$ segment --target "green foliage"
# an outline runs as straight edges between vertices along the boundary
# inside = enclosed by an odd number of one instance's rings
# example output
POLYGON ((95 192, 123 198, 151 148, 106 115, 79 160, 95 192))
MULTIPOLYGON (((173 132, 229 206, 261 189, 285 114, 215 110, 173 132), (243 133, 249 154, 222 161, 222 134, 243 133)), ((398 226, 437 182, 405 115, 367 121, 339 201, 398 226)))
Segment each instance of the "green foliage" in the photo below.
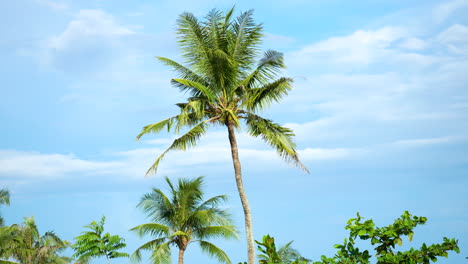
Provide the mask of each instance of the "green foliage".
MULTIPOLYGON (((9 205, 10 203, 10 195, 8 189, 4 188, 5 189, 0 189, 0 205, 9 205)), ((4 224, 4 220, 2 216, 0 214, 0 226, 1 228, 4 224)))
POLYGON ((371 263, 371 253, 367 250, 361 251, 355 244, 356 239, 368 241, 374 247, 377 264, 415 264, 420 263, 424 264, 438 261, 436 257, 448 257, 448 251, 454 251, 459 254, 459 249, 457 240, 453 239, 443 238, 443 243, 430 245, 423 244, 420 249, 416 249, 412 248, 406 251, 396 251, 394 247, 403 245, 403 237, 407 236, 410 242, 414 234, 414 228, 419 225, 426 223, 427 219, 424 217, 413 216, 409 212, 405 211, 400 218, 396 219, 393 224, 385 227, 376 227, 372 219, 364 221, 358 212, 357 218, 353 218, 348 221, 346 228, 350 233, 349 238, 344 240, 343 244, 334 245, 339 250, 334 257, 330 258, 322 256, 320 261, 313 264, 366 264, 371 263))
POLYGON ((11 260, 14 260, 22 264, 62 264, 69 263, 72 259, 59 255, 59 253, 66 249, 70 244, 68 241, 62 240, 53 232, 51 231, 45 233, 41 236, 35 222, 34 217, 24 218, 25 222, 21 225, 14 225, 0 228, 0 258, 2 258, 1 263, 16 263, 11 260))
POLYGON ((227 212, 218 206, 228 198, 224 195, 216 196, 203 201, 203 178, 199 177, 193 180, 179 179, 176 187, 166 176, 166 181, 169 187, 169 197, 162 190, 153 188, 152 192, 144 195, 141 200, 138 207, 142 209, 153 222, 136 226, 130 230, 137 232, 139 236, 150 235, 153 239, 139 247, 132 256, 133 261, 140 261, 142 251, 149 251, 151 254, 151 263, 160 264, 170 263, 170 257, 171 255, 170 246, 176 246, 179 250, 179 254, 183 254, 190 243, 198 243, 202 251, 224 263, 231 263, 225 252, 206 240, 212 238, 237 238, 236 231, 230 220, 227 212))
POLYGON ((107 260, 122 257, 130 257, 127 253, 118 252, 118 250, 126 247, 124 239, 117 235, 111 235, 108 233, 104 233, 105 216, 103 216, 100 222, 93 221, 88 225, 84 227, 90 230, 82 232, 81 235, 75 238, 76 242, 72 247, 75 251, 72 257, 78 258, 78 263, 87 263, 92 258, 105 256, 107 260))
POLYGON ((258 255, 259 259, 259 264, 307 264, 311 261, 301 256, 298 251, 292 248, 291 245, 293 241, 291 241, 286 244, 277 251, 274 238, 269 236, 270 235, 266 235, 262 237, 262 242, 256 241, 257 245, 258 245, 257 249, 262 253, 258 255))
POLYGON ((188 98, 186 102, 177 104, 180 114, 153 124, 145 126, 137 137, 137 140, 147 133, 158 133, 164 129, 178 133, 182 130, 188 131, 175 140, 171 146, 159 156, 146 174, 156 173, 159 163, 168 152, 174 150, 186 150, 196 145, 198 141, 206 132, 208 125, 233 126, 239 128, 243 120, 249 132, 253 137, 259 137, 273 147, 285 160, 306 170, 305 166, 300 162, 293 139, 294 134, 291 130, 255 114, 266 108, 273 102, 277 102, 287 95, 292 87, 292 78, 277 77, 285 67, 282 53, 270 50, 261 54, 259 48, 263 35, 263 29, 261 25, 254 22, 252 9, 240 14, 237 18, 233 17, 233 8, 225 13, 213 9, 206 17, 204 21, 199 21, 192 13, 182 13, 177 22, 177 34, 185 66, 181 64, 164 57, 157 57, 159 61, 172 68, 178 76, 170 81, 172 86, 187 94, 188 98), (256 61, 259 56, 260 60, 256 61))

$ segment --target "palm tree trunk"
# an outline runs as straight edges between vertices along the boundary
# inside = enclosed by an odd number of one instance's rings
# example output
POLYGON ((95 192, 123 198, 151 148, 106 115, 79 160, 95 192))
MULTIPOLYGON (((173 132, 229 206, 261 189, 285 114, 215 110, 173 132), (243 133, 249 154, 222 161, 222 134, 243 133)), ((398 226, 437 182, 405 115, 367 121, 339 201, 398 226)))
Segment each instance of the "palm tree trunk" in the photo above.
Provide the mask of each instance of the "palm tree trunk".
POLYGON ((178 264, 183 264, 184 254, 185 250, 183 249, 179 249, 178 262, 178 264))
POLYGON ((242 205, 244 213, 246 234, 247 238, 248 256, 248 264, 255 264, 255 251, 253 231, 252 222, 251 212, 246 193, 245 192, 242 180, 241 164, 239 159, 238 148, 234 128, 234 124, 231 122, 227 123, 229 139, 231 147, 231 151, 233 164, 235 173, 235 178, 237 186, 238 191, 242 205))
POLYGON ((107 254, 106 257, 108 264, 110 264, 110 260, 107 254))

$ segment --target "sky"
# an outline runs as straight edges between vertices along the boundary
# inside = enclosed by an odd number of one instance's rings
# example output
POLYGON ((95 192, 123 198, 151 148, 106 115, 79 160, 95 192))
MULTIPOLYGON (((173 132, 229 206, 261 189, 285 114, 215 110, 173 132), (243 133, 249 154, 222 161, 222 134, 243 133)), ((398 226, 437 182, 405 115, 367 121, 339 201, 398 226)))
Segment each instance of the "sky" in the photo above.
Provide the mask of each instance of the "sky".
MULTIPOLYGON (((217 241, 235 263, 246 260, 242 210, 236 189, 226 129, 213 128, 192 151, 169 153, 161 164, 157 175, 144 178, 145 171, 176 136, 171 134, 149 135, 136 143, 135 138, 143 126, 176 114, 176 104, 187 97, 169 84, 175 74, 155 60, 153 56, 162 56, 181 61, 175 34, 177 17, 187 10, 202 19, 213 7, 225 11, 235 5, 236 14, 253 8, 255 21, 264 24, 265 34, 262 50, 273 49, 284 53, 287 69, 283 74, 295 78, 294 88, 281 103, 273 105, 261 114, 294 130, 299 154, 310 175, 285 163, 264 143, 239 130, 238 140, 246 190, 252 207, 255 239, 267 234, 274 236, 279 245, 289 242, 306 257, 316 260, 322 255, 332 256, 335 252, 334 246, 348 236, 344 226, 357 212, 381 225, 388 225, 405 211, 428 218, 427 224, 416 228, 413 242, 406 245, 418 247, 423 243, 441 243, 443 237, 458 238, 461 254, 450 253, 448 259, 441 258, 438 263, 465 263, 468 255, 468 75, 468 1, 397 0, 351 1, 344 0, 196 1, 17 0, 0 2, 0 90, 0 187, 11 191, 11 206, 0 208, 7 224, 20 223, 26 216, 34 216, 41 232, 53 230, 61 237, 70 241, 84 230, 83 226, 106 215, 106 231, 124 237, 128 245, 125 252, 131 253, 150 238, 140 238, 128 229, 149 221, 136 206, 142 196, 154 187, 167 190, 163 177, 206 177, 206 198, 225 193, 231 198, 225 205, 242 234, 239 240, 217 241)), ((186 263, 216 263, 195 246, 186 252, 186 263)), ((117 259, 113 263, 127 263, 127 259, 117 259)))

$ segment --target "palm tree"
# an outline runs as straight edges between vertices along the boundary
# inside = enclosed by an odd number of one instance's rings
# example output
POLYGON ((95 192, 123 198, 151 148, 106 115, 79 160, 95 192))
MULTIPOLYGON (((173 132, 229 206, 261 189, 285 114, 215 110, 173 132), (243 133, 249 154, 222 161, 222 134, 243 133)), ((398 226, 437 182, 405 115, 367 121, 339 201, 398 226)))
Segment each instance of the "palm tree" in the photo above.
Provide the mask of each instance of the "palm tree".
POLYGON ((141 251, 151 251, 151 259, 154 264, 165 264, 171 262, 170 256, 171 256, 170 246, 174 245, 179 249, 178 263, 183 264, 184 254, 189 244, 194 243, 198 243, 202 250, 223 263, 231 263, 225 252, 207 240, 214 237, 225 238, 230 238, 237 237, 236 232, 229 219, 229 216, 226 211, 217 206, 228 198, 224 195, 220 195, 204 200, 202 188, 203 182, 203 178, 199 177, 193 180, 179 179, 176 187, 167 177, 165 179, 170 189, 170 194, 168 198, 160 189, 153 188, 152 192, 143 196, 138 206, 148 215, 153 222, 136 226, 130 230, 135 231, 141 236, 146 235, 152 235, 154 239, 144 244, 137 249, 133 255, 133 260, 141 260, 141 251))
MULTIPOLYGON (((7 189, 3 188, 5 189, 0 189, 0 205, 4 205, 2 204, 9 205, 10 203, 10 195, 8 189, 7 189)), ((4 220, 2 216, 0 214, 0 227, 4 225, 4 220)))
MULTIPOLYGON (((9 243, 2 248, 1 257, 7 259, 12 258, 22 264, 63 264, 68 263, 72 259, 58 255, 69 246, 69 242, 60 239, 55 233, 50 231, 41 236, 39 232, 33 217, 30 217, 25 219, 24 225, 14 225, 9 227, 8 234, 4 234, 9 239, 9 243)), ((9 262, 2 261, 2 263, 7 263, 9 262)))
POLYGON ((103 234, 105 221, 105 217, 104 215, 99 223, 95 221, 84 227, 90 229, 90 231, 82 232, 82 234, 75 238, 77 242, 72 246, 75 251, 72 257, 78 258, 78 263, 88 262, 92 258, 96 257, 105 256, 108 263, 110 264, 110 259, 114 258, 125 257, 130 256, 126 253, 118 252, 116 251, 123 248, 127 246, 126 245, 123 238, 121 238, 117 235, 111 235, 108 233, 103 234))
POLYGON ((305 258, 295 249, 291 247, 292 241, 287 243, 279 249, 277 251, 275 243, 274 238, 268 235, 262 237, 262 242, 256 241, 258 245, 257 249, 262 253, 259 256, 259 263, 262 264, 306 264, 311 263, 311 260, 305 258))
POLYGON ((164 57, 157 57, 161 62, 171 67, 179 76, 171 81, 172 85, 189 94, 187 102, 176 104, 179 108, 179 114, 143 128, 136 140, 149 133, 157 133, 164 129, 178 133, 184 128, 188 128, 187 132, 173 142, 171 146, 158 157, 146 173, 155 174, 159 164, 166 153, 172 150, 185 150, 196 145, 198 141, 206 132, 209 125, 219 125, 227 128, 237 187, 244 213, 248 250, 248 264, 255 264, 255 251, 250 207, 244 188, 235 130, 240 128, 242 121, 246 124, 248 133, 254 137, 260 137, 275 149, 287 161, 307 171, 304 165, 300 162, 293 139, 294 135, 293 131, 256 114, 271 103, 280 101, 291 90, 293 79, 277 76, 284 67, 282 52, 267 50, 256 64, 255 60, 259 55, 259 45, 262 39, 262 25, 254 23, 251 9, 232 20, 233 8, 225 14, 216 10, 211 11, 204 22, 199 22, 192 13, 183 13, 178 20, 177 34, 186 66, 164 57))

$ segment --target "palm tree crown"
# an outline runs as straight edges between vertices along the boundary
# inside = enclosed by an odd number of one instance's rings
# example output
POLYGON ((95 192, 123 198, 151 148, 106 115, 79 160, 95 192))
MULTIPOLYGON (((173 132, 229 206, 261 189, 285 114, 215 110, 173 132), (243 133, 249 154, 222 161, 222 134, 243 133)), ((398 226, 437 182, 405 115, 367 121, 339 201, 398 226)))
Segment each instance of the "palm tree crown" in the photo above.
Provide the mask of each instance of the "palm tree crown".
POLYGON ((150 251, 152 262, 158 264, 170 263, 170 246, 173 245, 179 249, 179 264, 183 263, 184 253, 190 243, 198 243, 203 251, 216 258, 221 262, 226 263, 231 263, 225 252, 206 240, 213 237, 232 238, 237 237, 236 232, 229 219, 229 216, 225 210, 219 208, 218 205, 226 200, 226 196, 222 195, 203 200, 203 193, 202 188, 203 182, 203 178, 199 177, 193 180, 179 179, 176 187, 166 176, 166 181, 170 189, 170 194, 168 198, 160 189, 153 188, 152 192, 144 195, 138 206, 144 211, 153 222, 137 226, 130 230, 138 232, 139 236, 150 235, 154 237, 154 239, 144 244, 136 250, 133 256, 133 260, 140 260, 142 251, 150 251))
MULTIPOLYGON (((33 217, 25 218, 23 225, 14 225, 10 227, 3 227, 2 231, 7 232, 2 234, 7 238, 7 243, 0 248, 0 256, 7 259, 10 258, 17 260, 20 264, 63 264, 68 263, 72 260, 66 257, 60 256, 59 253, 66 249, 70 244, 68 241, 62 240, 52 231, 48 231, 41 236, 33 217)), ((2 263, 15 263, 13 262, 6 262, 2 261, 2 263)))
POLYGON ((278 101, 291 90, 293 79, 277 76, 285 66, 283 62, 283 54, 272 50, 267 50, 256 64, 255 59, 259 54, 258 46, 261 42, 262 32, 262 26, 254 23, 251 10, 244 13, 232 21, 233 8, 225 15, 216 10, 211 11, 206 18, 206 22, 201 23, 190 13, 183 13, 178 20, 178 38, 187 67, 165 57, 156 57, 163 63, 173 68, 180 77, 171 80, 172 85, 189 94, 187 102, 177 104, 180 110, 179 114, 143 128, 137 139, 146 134, 159 132, 165 128, 169 131, 174 130, 177 134, 184 128, 189 127, 188 132, 176 139, 170 147, 158 157, 146 174, 156 173, 159 163, 166 153, 171 150, 185 150, 195 145, 200 137, 206 133, 209 124, 227 126, 241 127, 241 120, 245 121, 249 134, 255 137, 260 137, 278 151, 283 158, 306 170, 298 157, 293 140, 294 135, 291 129, 279 125, 268 119, 260 117, 256 113, 274 101, 278 101))

